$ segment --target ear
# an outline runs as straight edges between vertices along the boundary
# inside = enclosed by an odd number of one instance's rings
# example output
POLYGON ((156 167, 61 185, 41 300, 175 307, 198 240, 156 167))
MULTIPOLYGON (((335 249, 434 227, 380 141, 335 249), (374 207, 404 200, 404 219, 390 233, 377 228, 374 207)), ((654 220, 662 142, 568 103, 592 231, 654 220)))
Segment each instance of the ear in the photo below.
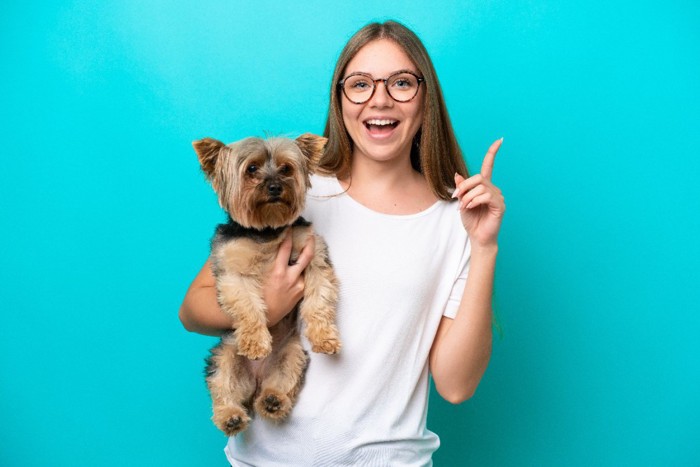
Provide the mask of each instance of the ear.
POLYGON ((205 138, 194 142, 192 144, 197 155, 202 169, 208 178, 212 177, 217 160, 221 150, 226 145, 222 142, 212 138, 205 138))
POLYGON ((325 146, 327 142, 327 138, 309 133, 307 133, 300 136, 295 140, 304 155, 309 162, 309 168, 312 172, 318 166, 325 146))

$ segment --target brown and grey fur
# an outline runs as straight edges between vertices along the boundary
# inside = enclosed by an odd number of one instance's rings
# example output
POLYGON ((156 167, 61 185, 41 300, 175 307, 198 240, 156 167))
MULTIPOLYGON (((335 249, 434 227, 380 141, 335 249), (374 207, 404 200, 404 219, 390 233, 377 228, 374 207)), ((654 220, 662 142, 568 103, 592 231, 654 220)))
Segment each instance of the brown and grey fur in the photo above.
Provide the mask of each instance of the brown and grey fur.
POLYGON ((304 322, 306 335, 314 352, 333 354, 339 351, 341 345, 335 323, 335 312, 338 295, 338 283, 330 262, 325 242, 313 232, 310 223, 300 217, 310 183, 310 174, 319 158, 326 140, 318 136, 305 134, 295 140, 287 138, 248 138, 228 145, 208 137, 193 143, 203 170, 218 196, 220 204, 229 213, 229 222, 218 227, 212 243, 210 260, 216 281, 218 302, 223 312, 232 318, 234 331, 225 334, 207 361, 206 379, 213 401, 213 422, 229 436, 246 429, 253 411, 269 419, 282 420, 288 415, 300 390, 308 359, 300 340, 298 317, 304 322), (262 297, 262 286, 274 262, 279 248, 289 227, 292 231, 292 262, 297 258, 309 235, 316 235, 314 256, 304 272, 304 296, 297 308, 278 323, 268 329, 266 305, 262 297))

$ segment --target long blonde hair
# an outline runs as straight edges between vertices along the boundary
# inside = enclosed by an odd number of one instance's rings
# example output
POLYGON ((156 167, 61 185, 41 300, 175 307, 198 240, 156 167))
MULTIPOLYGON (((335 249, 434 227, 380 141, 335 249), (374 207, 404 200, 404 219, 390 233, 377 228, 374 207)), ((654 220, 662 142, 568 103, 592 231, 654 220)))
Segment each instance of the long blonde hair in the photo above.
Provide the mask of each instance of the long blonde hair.
POLYGON ((416 34, 405 26, 395 21, 387 21, 383 23, 370 23, 355 33, 347 43, 339 56, 333 75, 331 86, 329 109, 324 135, 328 140, 319 168, 320 172, 342 178, 349 175, 352 150, 352 142, 343 123, 341 103, 341 90, 338 84, 345 72, 347 65, 363 46, 375 40, 388 39, 399 45, 415 65, 425 82, 423 122, 414 139, 411 150, 411 161, 413 168, 425 177, 435 195, 441 199, 449 200, 454 186, 454 173, 467 177, 468 173, 450 121, 438 79, 432 62, 424 46, 416 34))

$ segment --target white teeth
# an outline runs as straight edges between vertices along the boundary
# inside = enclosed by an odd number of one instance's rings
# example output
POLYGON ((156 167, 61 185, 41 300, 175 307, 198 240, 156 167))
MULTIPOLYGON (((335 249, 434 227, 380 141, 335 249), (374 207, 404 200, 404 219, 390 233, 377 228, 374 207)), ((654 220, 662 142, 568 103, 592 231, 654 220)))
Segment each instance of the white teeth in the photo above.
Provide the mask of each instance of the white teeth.
POLYGON ((379 125, 377 126, 390 125, 396 123, 396 121, 395 120, 381 119, 371 119, 366 122, 369 125, 379 125))

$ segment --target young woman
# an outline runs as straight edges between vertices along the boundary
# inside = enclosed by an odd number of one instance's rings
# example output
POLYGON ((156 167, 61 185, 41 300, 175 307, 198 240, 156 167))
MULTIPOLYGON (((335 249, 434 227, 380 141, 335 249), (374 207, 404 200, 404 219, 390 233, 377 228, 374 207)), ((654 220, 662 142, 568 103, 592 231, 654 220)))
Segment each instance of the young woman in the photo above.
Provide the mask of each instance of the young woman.
MULTIPOLYGON (((498 236, 505 205, 500 190, 491 183, 491 172, 501 139, 488 148, 480 173, 469 178, 450 123, 436 74, 427 52, 417 36, 398 22, 371 23, 356 33, 342 51, 334 72, 325 136, 329 138, 319 172, 314 176, 304 215, 328 244, 330 255, 341 284, 337 321, 344 346, 339 355, 312 354, 304 385, 289 419, 279 425, 257 418, 246 431, 230 439, 225 452, 232 465, 431 465, 431 454, 439 447, 439 437, 425 428, 430 374, 440 395, 455 404, 472 396, 487 366, 491 351, 491 302, 498 236)), ((295 265, 288 265, 291 241, 284 241, 264 292, 271 326, 289 312, 304 294, 303 270, 308 263, 313 245, 307 245, 295 265)), ((187 330, 217 335, 231 328, 230 321, 218 308, 211 269, 207 262, 192 283, 179 313, 187 330)))

